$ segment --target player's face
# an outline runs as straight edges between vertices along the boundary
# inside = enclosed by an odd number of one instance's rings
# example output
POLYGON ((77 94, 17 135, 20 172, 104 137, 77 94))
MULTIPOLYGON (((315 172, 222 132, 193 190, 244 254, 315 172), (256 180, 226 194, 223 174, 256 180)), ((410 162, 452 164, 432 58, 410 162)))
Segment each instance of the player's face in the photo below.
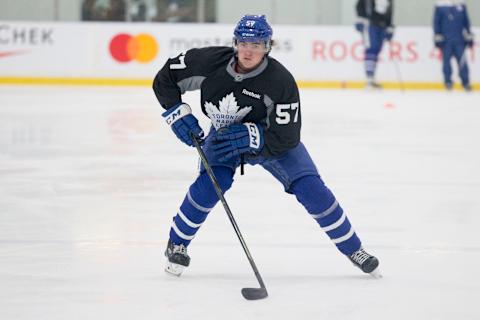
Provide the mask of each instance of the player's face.
POLYGON ((239 66, 242 71, 248 72, 256 68, 260 64, 262 60, 265 55, 266 51, 265 43, 261 42, 243 42, 239 41, 237 44, 238 60, 239 66))

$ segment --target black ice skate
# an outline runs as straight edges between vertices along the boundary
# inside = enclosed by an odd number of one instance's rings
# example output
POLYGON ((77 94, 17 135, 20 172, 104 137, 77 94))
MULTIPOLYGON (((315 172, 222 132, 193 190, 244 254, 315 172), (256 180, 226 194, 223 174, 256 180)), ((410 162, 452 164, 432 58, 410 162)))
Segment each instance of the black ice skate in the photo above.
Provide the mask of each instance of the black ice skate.
POLYGON ((352 263, 359 268, 365 273, 369 274, 376 278, 382 277, 378 270, 379 260, 375 257, 366 252, 363 248, 361 248, 348 257, 352 263))
POLYGON ((169 240, 165 254, 167 258, 167 262, 166 264, 165 271, 169 273, 177 276, 181 275, 185 267, 188 267, 190 262, 190 258, 187 253, 187 248, 183 244, 177 245, 173 243, 169 240))
POLYGON ((382 89, 382 86, 378 83, 371 79, 369 79, 368 81, 367 79, 366 87, 364 87, 368 90, 378 90, 382 89))

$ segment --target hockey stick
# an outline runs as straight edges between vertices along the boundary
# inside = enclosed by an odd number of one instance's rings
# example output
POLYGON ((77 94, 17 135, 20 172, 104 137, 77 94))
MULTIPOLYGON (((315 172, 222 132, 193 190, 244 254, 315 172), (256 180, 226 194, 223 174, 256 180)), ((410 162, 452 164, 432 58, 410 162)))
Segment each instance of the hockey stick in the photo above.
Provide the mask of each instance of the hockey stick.
POLYGON ((223 193, 202 149, 199 142, 192 132, 191 137, 195 147, 196 148, 201 159, 201 161, 206 170, 206 171, 210 178, 217 194, 222 203, 224 208, 233 227, 252 268, 258 281, 260 285, 260 288, 242 288, 241 292, 244 298, 248 300, 256 300, 266 298, 268 295, 265 285, 261 276, 250 253, 237 224, 229 207, 223 195, 223 193))
MULTIPOLYGON (((405 87, 400 71, 399 65, 397 61, 398 60, 392 59, 395 68, 397 79, 398 83, 399 81, 401 92, 404 93, 405 91, 405 87)), ((389 41, 390 49, 391 52, 392 50, 392 41, 389 41)))

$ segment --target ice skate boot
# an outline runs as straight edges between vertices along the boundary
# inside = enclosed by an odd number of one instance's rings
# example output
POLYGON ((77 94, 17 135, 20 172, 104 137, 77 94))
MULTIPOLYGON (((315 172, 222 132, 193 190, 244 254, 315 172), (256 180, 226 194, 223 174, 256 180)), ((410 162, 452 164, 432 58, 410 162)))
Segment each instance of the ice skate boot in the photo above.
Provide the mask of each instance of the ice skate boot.
POLYGON ((363 248, 361 248, 348 257, 352 263, 359 268, 365 273, 369 274, 376 278, 380 278, 382 277, 378 270, 379 260, 375 257, 366 252, 363 248))
POLYGON ((382 86, 377 82, 372 79, 368 79, 365 88, 368 90, 378 90, 382 89, 382 86))
POLYGON ((187 248, 182 244, 179 245, 175 244, 169 240, 165 254, 167 258, 166 266, 165 271, 173 275, 180 276, 182 273, 185 267, 188 267, 190 262, 190 258, 187 253, 187 248))

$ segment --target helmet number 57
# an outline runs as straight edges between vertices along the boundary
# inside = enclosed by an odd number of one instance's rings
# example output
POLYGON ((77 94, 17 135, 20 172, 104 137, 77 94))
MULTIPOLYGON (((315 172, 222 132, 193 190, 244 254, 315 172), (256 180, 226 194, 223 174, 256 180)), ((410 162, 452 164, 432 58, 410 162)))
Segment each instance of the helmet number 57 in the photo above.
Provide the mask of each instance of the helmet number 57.
POLYGON ((293 121, 295 124, 298 120, 299 106, 298 102, 290 104, 277 104, 276 107, 276 122, 281 125, 287 124, 291 122, 291 114, 290 110, 295 112, 294 116, 293 121))

